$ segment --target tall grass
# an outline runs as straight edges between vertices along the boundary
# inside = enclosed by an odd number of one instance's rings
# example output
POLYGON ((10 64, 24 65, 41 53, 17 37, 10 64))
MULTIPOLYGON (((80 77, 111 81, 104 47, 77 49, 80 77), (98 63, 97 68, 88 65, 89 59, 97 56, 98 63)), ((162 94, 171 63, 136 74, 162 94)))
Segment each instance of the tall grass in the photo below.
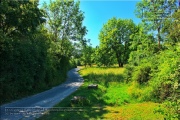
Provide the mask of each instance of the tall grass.
POLYGON ((80 72, 81 75, 84 76, 94 73, 94 74, 103 75, 112 73, 113 74, 118 75, 122 75, 124 71, 124 68, 114 67, 109 68, 105 67, 89 67, 85 68, 82 68, 82 70, 80 72))

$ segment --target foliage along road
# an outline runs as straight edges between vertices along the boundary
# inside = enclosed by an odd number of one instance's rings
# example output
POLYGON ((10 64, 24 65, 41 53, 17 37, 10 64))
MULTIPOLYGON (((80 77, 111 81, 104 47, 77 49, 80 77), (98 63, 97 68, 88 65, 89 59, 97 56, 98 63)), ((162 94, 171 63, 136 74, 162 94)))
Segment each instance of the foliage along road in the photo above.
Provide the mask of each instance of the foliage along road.
POLYGON ((11 103, 2 105, 1 108, 0 114, 1 120, 10 120, 27 119, 31 119, 31 120, 41 116, 43 114, 50 108, 52 107, 59 102, 76 90, 79 87, 83 84, 83 78, 79 75, 77 71, 79 70, 78 68, 74 68, 68 72, 68 79, 62 84, 44 92, 19 100, 15 101, 11 103))

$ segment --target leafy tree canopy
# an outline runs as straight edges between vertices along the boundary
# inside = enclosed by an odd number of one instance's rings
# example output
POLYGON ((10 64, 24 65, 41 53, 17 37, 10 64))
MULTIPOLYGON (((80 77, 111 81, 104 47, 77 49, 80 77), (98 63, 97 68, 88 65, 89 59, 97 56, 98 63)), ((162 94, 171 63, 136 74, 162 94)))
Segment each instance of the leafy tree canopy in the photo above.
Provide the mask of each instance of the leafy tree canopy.
POLYGON ((46 9, 47 21, 47 27, 49 31, 50 32, 54 34, 54 41, 62 40, 66 39, 76 41, 82 41, 84 40, 83 36, 84 37, 87 31, 85 25, 84 27, 82 23, 84 18, 83 12, 79 9, 80 2, 71 1, 67 0, 56 0, 54 1, 50 1, 50 3, 48 6, 45 2, 44 7, 45 11, 46 9))
POLYGON ((141 20, 147 24, 147 27, 144 29, 148 29, 148 30, 153 32, 156 31, 157 33, 157 38, 159 49, 161 48, 161 43, 163 40, 162 29, 164 26, 164 22, 166 19, 167 18, 174 13, 175 10, 177 10, 176 0, 142 0, 141 2, 137 3, 137 10, 136 8, 135 13, 137 17, 143 19, 141 20))
POLYGON ((100 49, 104 50, 107 53, 111 52, 111 56, 115 56, 119 65, 119 67, 122 67, 124 63, 126 63, 129 56, 130 51, 129 50, 130 40, 131 42, 130 36, 135 30, 135 25, 132 20, 124 19, 126 20, 121 19, 113 18, 109 20, 108 21, 107 23, 103 25, 103 27, 100 32, 99 35, 100 45, 100 49))
POLYGON ((2 0, 0 3, 0 28, 3 32, 5 34, 10 36, 11 35, 16 33, 27 34, 28 32, 32 32, 35 31, 37 26, 46 21, 43 18, 43 11, 38 8, 38 1, 33 1, 33 2, 29 0, 2 0))

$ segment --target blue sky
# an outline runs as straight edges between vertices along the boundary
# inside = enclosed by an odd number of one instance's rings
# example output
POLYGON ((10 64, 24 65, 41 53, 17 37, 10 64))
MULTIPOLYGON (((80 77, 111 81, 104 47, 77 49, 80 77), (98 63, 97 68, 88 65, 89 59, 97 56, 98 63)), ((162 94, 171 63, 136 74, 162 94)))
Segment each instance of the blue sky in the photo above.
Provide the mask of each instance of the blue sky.
MULTIPOLYGON (((132 19, 137 25, 140 21, 140 19, 136 18, 134 12, 134 11, 136 8, 136 3, 140 0, 80 0, 80 8, 84 13, 85 18, 83 22, 84 26, 86 26, 88 31, 87 35, 85 36, 86 38, 91 40, 90 42, 92 45, 94 47, 98 45, 99 45, 98 35, 103 25, 104 24, 110 19, 113 17, 124 19, 132 19)), ((46 1, 48 3, 49 0, 40 0, 40 4, 42 4, 43 1, 46 1)))
POLYGON ((81 1, 80 8, 84 13, 85 18, 84 21, 84 25, 87 27, 88 31, 86 38, 91 40, 91 43, 93 47, 99 45, 98 35, 103 26, 107 21, 113 17, 115 17, 123 19, 133 19, 133 20, 137 25, 140 21, 140 19, 136 18, 134 12, 134 11, 136 8, 136 3, 139 1, 135 0, 104 0, 106 1, 100 0, 83 0, 85 1, 81 1))

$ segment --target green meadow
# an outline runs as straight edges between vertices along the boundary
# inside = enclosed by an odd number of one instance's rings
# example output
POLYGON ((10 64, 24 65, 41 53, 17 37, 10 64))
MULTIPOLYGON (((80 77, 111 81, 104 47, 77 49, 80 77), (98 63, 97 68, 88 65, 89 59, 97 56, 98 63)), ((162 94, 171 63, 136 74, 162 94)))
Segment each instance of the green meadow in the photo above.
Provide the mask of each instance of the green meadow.
POLYGON ((82 120, 86 119, 95 120, 99 119, 126 120, 162 120, 165 118, 160 113, 156 112, 155 112, 158 107, 161 104, 149 101, 141 101, 135 98, 131 95, 131 89, 132 85, 129 83, 125 83, 123 79, 123 76, 124 68, 107 68, 103 67, 99 68, 93 67, 90 67, 86 68, 82 68, 79 72, 84 79, 84 84, 75 92, 66 98, 61 102, 54 107, 58 107, 67 108, 63 111, 51 111, 46 114, 40 118, 38 119, 43 120, 50 120, 48 119, 55 120, 63 119, 66 120, 82 120), (86 98, 86 101, 80 102, 75 104, 71 103, 71 98, 72 100, 73 96, 81 96, 86 98), (98 89, 88 89, 88 85, 90 85, 91 84, 98 84, 98 89), (71 110, 67 109, 71 108, 71 110))

